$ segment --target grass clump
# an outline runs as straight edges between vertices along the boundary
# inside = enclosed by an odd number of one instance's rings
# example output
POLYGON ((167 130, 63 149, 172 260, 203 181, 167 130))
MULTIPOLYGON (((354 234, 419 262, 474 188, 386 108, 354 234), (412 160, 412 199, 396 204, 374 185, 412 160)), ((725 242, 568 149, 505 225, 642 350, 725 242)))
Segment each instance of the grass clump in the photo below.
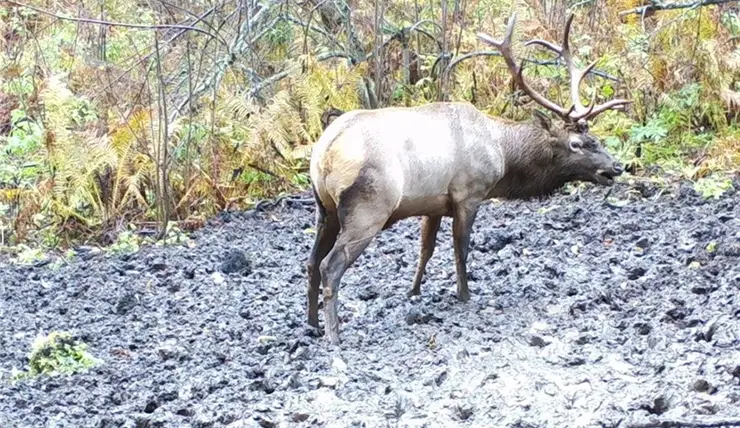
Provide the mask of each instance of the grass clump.
POLYGON ((88 352, 88 345, 74 338, 69 332, 55 331, 46 336, 37 337, 28 356, 28 369, 24 371, 15 370, 12 376, 13 381, 18 381, 43 375, 51 376, 72 374, 85 371, 102 363, 103 362, 88 352))

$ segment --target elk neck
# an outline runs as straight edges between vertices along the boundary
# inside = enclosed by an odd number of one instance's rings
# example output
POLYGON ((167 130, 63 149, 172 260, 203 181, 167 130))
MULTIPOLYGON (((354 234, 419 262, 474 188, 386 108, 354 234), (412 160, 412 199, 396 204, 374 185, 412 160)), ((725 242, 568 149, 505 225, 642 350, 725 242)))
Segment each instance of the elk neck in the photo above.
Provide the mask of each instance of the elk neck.
POLYGON ((568 167, 567 160, 561 158, 553 147, 552 138, 548 132, 530 123, 497 123, 503 134, 499 142, 505 158, 505 174, 487 197, 514 199, 526 199, 549 196, 556 190, 575 178, 572 169, 568 167))

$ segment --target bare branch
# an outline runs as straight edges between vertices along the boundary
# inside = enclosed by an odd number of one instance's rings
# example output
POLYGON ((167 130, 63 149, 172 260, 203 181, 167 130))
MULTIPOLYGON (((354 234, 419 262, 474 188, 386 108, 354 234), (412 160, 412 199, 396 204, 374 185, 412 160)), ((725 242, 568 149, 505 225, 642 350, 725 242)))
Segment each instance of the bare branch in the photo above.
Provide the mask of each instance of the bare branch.
POLYGON ((246 45, 248 46, 252 44, 251 40, 247 44, 245 39, 250 29, 253 29, 256 23, 260 22, 271 9, 282 2, 282 0, 270 0, 258 11, 249 19, 245 20, 241 27, 237 36, 232 42, 230 46, 230 52, 237 54, 244 52, 246 45))
POLYGON ((10 4, 19 7, 25 8, 62 20, 108 26, 121 27, 137 29, 153 30, 158 29, 177 29, 201 33, 219 41, 222 44, 227 45, 225 41, 220 37, 202 29, 193 26, 174 24, 155 24, 151 25, 145 24, 140 24, 106 21, 94 19, 69 17, 60 15, 40 8, 11 0, 5 0, 10 4))
POLYGON ((449 65, 444 72, 448 73, 452 72, 455 67, 461 62, 468 59, 481 56, 501 56, 501 53, 496 51, 476 51, 456 57, 449 65))
POLYGON ((345 49, 342 44, 323 29, 319 27, 310 24, 299 19, 289 15, 282 16, 282 18, 289 22, 297 24, 305 29, 309 29, 313 32, 317 33, 323 36, 338 48, 343 50, 345 49))
MULTIPOLYGON (((301 66, 294 66, 275 74, 263 80, 249 90, 247 93, 249 97, 254 97, 262 90, 280 81, 288 76, 301 66)), ((347 53, 341 52, 334 52, 317 55, 317 61, 323 61, 335 58, 344 58, 351 59, 347 53)))
MULTIPOLYGON (((155 52, 153 49, 151 52, 141 57, 128 68, 115 78, 109 82, 105 87, 95 93, 90 99, 95 99, 102 94, 110 89, 111 86, 127 75, 136 67, 143 62, 151 57, 155 52)), ((187 32, 185 29, 179 31, 164 42, 166 46, 187 32)), ((203 21, 209 15, 214 12, 215 8, 211 8, 200 16, 199 15, 193 24, 203 21)))
POLYGON ((686 8, 692 9, 704 6, 718 5, 740 1, 740 0, 701 0, 689 3, 671 3, 667 4, 654 2, 648 5, 620 12, 619 15, 620 17, 632 14, 643 14, 663 10, 688 9, 686 8))
POLYGON ((419 29, 420 26, 424 24, 430 24, 434 26, 439 30, 440 30, 441 32, 442 28, 439 24, 434 21, 428 20, 422 20, 418 22, 409 27, 409 31, 418 31, 422 32, 419 29))

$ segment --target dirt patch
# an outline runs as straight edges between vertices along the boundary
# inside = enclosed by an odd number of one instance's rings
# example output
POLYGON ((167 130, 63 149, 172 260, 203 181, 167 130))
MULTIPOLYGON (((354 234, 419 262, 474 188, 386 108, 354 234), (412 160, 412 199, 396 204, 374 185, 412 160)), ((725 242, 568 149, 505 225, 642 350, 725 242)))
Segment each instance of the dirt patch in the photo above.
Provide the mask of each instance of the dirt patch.
POLYGON ((406 297, 419 251, 418 220, 409 219, 382 233, 345 275, 339 299, 343 343, 336 349, 305 330, 305 261, 312 244, 313 204, 288 201, 266 211, 223 214, 195 234, 195 247, 147 248, 131 256, 88 255, 62 268, 0 266, 0 426, 27 427, 172 427, 375 426, 623 427, 678 420, 713 423, 740 418, 740 195, 737 191, 717 201, 704 201, 687 186, 669 193, 647 186, 616 186, 612 189, 592 188, 577 195, 559 195, 547 201, 492 203, 483 207, 475 225, 469 262, 471 301, 464 305, 455 299, 455 278, 449 218, 444 221, 419 299, 406 297), (67 329, 90 345, 90 351, 105 363, 83 375, 33 380, 13 386, 6 384, 11 367, 23 367, 29 346, 36 334, 67 329))

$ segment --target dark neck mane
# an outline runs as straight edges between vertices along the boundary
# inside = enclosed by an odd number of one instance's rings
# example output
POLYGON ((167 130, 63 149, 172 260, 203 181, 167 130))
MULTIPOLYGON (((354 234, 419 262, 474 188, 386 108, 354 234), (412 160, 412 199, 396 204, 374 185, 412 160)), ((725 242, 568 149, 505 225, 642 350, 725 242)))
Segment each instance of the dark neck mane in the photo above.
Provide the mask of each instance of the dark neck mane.
POLYGON ((547 132, 529 123, 507 124, 504 129, 504 137, 501 143, 504 152, 506 169, 504 176, 489 195, 489 197, 512 199, 526 199, 549 196, 571 179, 569 172, 560 167, 557 157, 549 141, 550 137, 547 132))

